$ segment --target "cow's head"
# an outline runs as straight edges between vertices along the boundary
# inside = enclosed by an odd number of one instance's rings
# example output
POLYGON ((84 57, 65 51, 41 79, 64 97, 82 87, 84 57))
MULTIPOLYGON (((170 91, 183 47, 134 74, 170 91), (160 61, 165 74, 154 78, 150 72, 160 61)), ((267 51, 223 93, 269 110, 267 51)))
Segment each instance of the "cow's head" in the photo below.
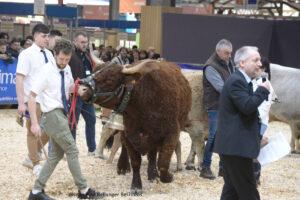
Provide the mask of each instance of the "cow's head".
POLYGON ((121 104, 125 97, 124 93, 128 95, 128 88, 134 84, 140 78, 147 73, 159 67, 150 65, 152 66, 145 67, 147 63, 156 62, 152 60, 145 60, 140 62, 133 66, 129 66, 124 68, 116 64, 105 64, 102 66, 90 76, 81 80, 78 92, 84 102, 94 102, 99 105, 107 108, 114 109, 121 104))

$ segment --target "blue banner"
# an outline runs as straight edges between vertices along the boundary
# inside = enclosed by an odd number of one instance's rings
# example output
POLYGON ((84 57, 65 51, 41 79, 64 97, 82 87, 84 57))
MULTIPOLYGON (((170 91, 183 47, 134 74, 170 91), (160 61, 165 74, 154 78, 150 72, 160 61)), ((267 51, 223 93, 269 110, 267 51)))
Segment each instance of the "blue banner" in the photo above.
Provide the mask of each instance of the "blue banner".
POLYGON ((16 73, 17 59, 14 59, 13 63, 9 63, 4 61, 0 59, 0 104, 17 104, 16 89, 15 90, 16 77, 16 73))

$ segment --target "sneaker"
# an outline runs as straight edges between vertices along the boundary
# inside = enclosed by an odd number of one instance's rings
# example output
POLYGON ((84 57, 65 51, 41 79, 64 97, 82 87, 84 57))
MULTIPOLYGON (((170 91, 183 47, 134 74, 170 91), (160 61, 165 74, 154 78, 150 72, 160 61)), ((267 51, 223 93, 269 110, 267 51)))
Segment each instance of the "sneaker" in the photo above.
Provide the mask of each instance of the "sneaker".
POLYGON ((100 193, 95 191, 94 189, 90 188, 89 188, 87 192, 85 193, 87 194, 83 194, 79 192, 81 191, 78 191, 78 198, 81 199, 100 199, 104 197, 103 194, 100 193))
POLYGON ((96 154, 96 150, 92 152, 88 152, 87 156, 95 156, 96 154))
POLYGON ((213 174, 210 168, 211 167, 202 167, 200 174, 200 177, 212 180, 216 178, 213 174))
POLYGON ((33 164, 28 155, 27 154, 23 162, 22 163, 23 166, 31 169, 33 168, 33 164))
POLYGON ((41 165, 35 165, 33 168, 33 174, 38 177, 41 171, 42 167, 41 165))
POLYGON ((36 193, 38 194, 33 194, 31 191, 30 194, 28 198, 28 200, 54 200, 54 199, 45 194, 43 190, 42 192, 36 193))

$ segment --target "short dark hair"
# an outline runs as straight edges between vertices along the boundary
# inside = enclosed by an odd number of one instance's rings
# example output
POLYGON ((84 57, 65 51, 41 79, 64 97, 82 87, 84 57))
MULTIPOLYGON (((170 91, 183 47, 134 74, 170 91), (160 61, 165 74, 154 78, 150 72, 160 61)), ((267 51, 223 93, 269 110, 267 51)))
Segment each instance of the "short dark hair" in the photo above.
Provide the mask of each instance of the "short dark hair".
POLYGON ((53 50, 55 54, 56 55, 57 55, 61 52, 66 55, 68 55, 72 53, 74 47, 73 47, 72 43, 68 40, 62 38, 57 40, 53 49, 53 50))
POLYGON ((35 33, 41 33, 48 34, 50 30, 49 30, 48 26, 44 25, 46 24, 38 23, 40 24, 37 24, 33 27, 32 32, 33 37, 35 33))
POLYGON ((8 33, 2 32, 0 32, 0 39, 7 39, 5 38, 9 39, 9 37, 8 33))
POLYGON ((19 39, 15 37, 11 39, 13 40, 10 41, 10 44, 12 44, 16 42, 20 42, 20 39, 19 39))
POLYGON ((62 33, 58 30, 56 29, 52 29, 50 32, 49 36, 55 37, 56 36, 62 37, 62 33))

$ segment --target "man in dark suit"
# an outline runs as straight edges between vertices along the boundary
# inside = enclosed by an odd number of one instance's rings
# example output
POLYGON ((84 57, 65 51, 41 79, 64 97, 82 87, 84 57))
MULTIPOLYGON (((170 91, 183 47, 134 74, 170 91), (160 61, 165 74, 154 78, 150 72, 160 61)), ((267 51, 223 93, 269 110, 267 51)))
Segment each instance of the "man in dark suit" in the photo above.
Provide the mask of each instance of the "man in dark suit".
POLYGON ((237 50, 234 59, 234 61, 238 70, 229 77, 223 88, 220 99, 219 106, 219 112, 217 130, 214 146, 214 152, 219 153, 222 161, 224 162, 224 184, 221 196, 221 200, 259 200, 260 198, 256 185, 253 169, 253 159, 257 157, 259 153, 260 147, 259 121, 257 108, 268 96, 270 86, 265 82, 260 85, 255 92, 253 92, 251 80, 259 75, 261 65, 261 58, 256 47, 245 46, 237 50))

